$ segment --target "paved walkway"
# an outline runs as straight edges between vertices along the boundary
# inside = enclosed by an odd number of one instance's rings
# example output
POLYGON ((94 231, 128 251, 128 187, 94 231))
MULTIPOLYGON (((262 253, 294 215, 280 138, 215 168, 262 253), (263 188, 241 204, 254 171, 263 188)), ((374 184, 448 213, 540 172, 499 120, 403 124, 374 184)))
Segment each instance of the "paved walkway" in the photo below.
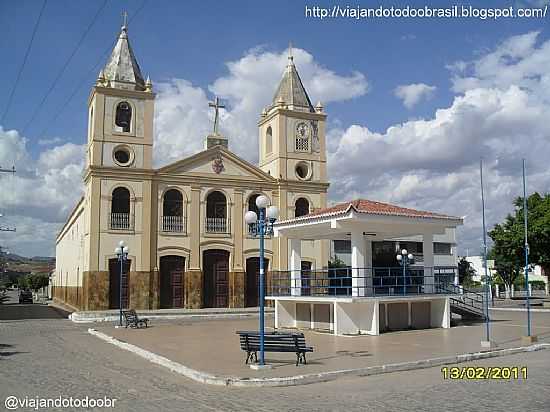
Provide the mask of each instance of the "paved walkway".
MULTIPOLYGON (((17 318, 6 316, 10 320, 0 320, 0 405, 7 396, 30 397, 104 397, 117 398, 115 411, 147 412, 152 411, 236 411, 240 412, 289 411, 396 411, 405 412, 459 410, 492 411, 496 410, 546 412, 550 410, 550 358, 548 350, 466 363, 460 366, 527 366, 529 373, 528 380, 508 381, 489 380, 483 381, 443 380, 439 367, 420 370, 365 377, 349 377, 337 381, 302 386, 278 388, 229 388, 201 385, 93 337, 86 332, 88 326, 75 324, 64 318, 56 319, 52 309, 30 304, 17 318)), ((0 315, 6 308, 0 305, 0 315)))
MULTIPOLYGON (((162 356, 196 370, 223 377, 282 377, 346 369, 353 369, 399 362, 412 361, 480 351, 480 342, 485 336, 484 324, 479 323, 447 329, 435 329, 387 333, 379 336, 337 337, 327 333, 305 331, 306 342, 315 348, 314 352, 308 355, 308 364, 295 367, 295 355, 291 353, 266 353, 266 362, 273 365, 272 369, 260 371, 251 370, 244 362, 246 356, 239 346, 239 339, 236 330, 257 330, 257 320, 237 320, 158 323, 153 322, 152 327, 145 329, 115 329, 113 325, 95 328, 101 332, 162 356)), ((521 347, 521 336, 526 333, 523 326, 524 318, 521 313, 506 313, 494 313, 491 325, 491 337, 499 348, 521 347)), ((539 335, 539 342, 550 342, 550 316, 545 313, 533 313, 533 334, 539 335)), ((274 321, 270 317, 266 323, 271 327, 274 321)))

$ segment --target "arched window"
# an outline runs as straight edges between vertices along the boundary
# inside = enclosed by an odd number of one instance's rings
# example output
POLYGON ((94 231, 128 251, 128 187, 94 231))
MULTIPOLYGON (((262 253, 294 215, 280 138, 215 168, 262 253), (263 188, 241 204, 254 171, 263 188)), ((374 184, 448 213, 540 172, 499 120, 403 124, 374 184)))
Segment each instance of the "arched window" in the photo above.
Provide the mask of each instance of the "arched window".
POLYGON ((307 199, 305 198, 298 198, 295 203, 295 217, 305 216, 305 215, 309 214, 309 203, 307 199))
POLYGON ((110 227, 111 229, 120 230, 130 229, 130 194, 129 190, 123 187, 118 187, 112 191, 112 195, 110 227))
POLYGON ((169 189, 164 195, 163 202, 162 231, 170 232, 183 232, 183 196, 177 189, 169 189))
POLYGON ((116 126, 120 127, 123 132, 130 132, 131 121, 132 113, 132 108, 128 102, 120 102, 117 106, 116 110, 115 121, 116 126))
POLYGON ((206 215, 206 231, 216 233, 229 233, 229 228, 227 216, 227 203, 225 195, 218 191, 213 191, 207 196, 206 215))
POLYGON ((266 134, 265 144, 266 150, 265 148, 266 154, 268 154, 272 152, 272 129, 270 125, 267 129, 266 134))

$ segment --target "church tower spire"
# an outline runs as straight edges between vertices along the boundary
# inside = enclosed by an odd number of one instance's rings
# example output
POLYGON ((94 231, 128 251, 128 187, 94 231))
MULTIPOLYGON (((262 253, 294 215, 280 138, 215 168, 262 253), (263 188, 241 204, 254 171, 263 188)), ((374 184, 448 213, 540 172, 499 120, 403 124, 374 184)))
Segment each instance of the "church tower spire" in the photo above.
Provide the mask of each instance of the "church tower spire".
POLYGON ((299 76, 294 60, 291 44, 288 53, 288 61, 280 83, 276 91, 271 105, 262 112, 259 122, 259 166, 263 170, 276 178, 293 182, 314 183, 327 184, 325 125, 327 116, 321 103, 314 107, 299 76))
POLYGON ((119 34, 117 42, 103 71, 104 77, 109 87, 134 90, 143 91, 147 88, 138 63, 129 42, 127 24, 125 17, 124 23, 119 34))
POLYGON ((153 84, 149 78, 145 81, 131 47, 128 38, 127 22, 125 18, 115 46, 106 65, 99 73, 89 98, 89 118, 87 160, 88 169, 92 167, 112 167, 129 170, 134 169, 152 169, 152 156, 154 101, 153 84))
POLYGON ((291 110, 305 111, 313 113, 316 112, 302 82, 294 62, 294 57, 292 53, 292 44, 289 44, 288 57, 288 62, 282 78, 272 101, 273 106, 283 103, 291 110))

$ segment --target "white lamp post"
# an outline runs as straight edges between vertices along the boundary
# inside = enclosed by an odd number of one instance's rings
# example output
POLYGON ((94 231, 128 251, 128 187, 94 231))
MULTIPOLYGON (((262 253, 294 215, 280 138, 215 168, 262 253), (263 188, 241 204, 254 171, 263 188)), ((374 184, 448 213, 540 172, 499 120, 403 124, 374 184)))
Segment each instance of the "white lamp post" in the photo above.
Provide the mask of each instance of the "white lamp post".
POLYGON ((275 206, 269 206, 270 202, 269 198, 264 195, 259 195, 256 200, 256 205, 259 210, 259 218, 254 211, 248 211, 245 215, 245 220, 247 224, 255 224, 254 234, 260 238, 260 262, 259 273, 260 303, 260 366, 265 366, 264 349, 264 337, 265 333, 264 326, 264 274, 264 240, 266 234, 271 234, 273 230, 273 224, 278 216, 278 208, 275 206))
POLYGON ((122 309, 123 311, 122 302, 122 286, 123 272, 124 262, 127 261, 129 250, 128 246, 126 246, 124 241, 121 240, 118 247, 115 248, 115 253, 120 263, 119 287, 119 326, 122 326, 122 309))
POLYGON ((403 268, 403 295, 407 294, 406 293, 406 268, 407 266, 414 258, 413 254, 408 253, 407 249, 402 249, 400 253, 396 255, 396 258, 400 264, 403 268))

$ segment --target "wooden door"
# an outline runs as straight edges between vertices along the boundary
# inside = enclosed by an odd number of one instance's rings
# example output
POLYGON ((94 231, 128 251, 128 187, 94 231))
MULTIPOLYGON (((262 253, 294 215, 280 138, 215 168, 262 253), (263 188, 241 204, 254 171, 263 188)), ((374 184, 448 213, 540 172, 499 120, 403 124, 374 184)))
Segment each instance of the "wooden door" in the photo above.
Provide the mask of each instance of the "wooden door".
POLYGON ((184 274, 183 270, 176 270, 176 269, 171 272, 171 278, 172 304, 172 308, 179 308, 183 307, 183 287, 184 289, 183 282, 184 274))
POLYGON ((203 282, 204 307, 228 307, 229 299, 229 253, 222 250, 210 250, 204 252, 203 258, 203 262, 204 284, 203 282))
POLYGON ((160 258, 160 308, 181 308, 184 304, 184 276, 185 258, 179 256, 172 255, 168 256, 164 256, 160 258))

